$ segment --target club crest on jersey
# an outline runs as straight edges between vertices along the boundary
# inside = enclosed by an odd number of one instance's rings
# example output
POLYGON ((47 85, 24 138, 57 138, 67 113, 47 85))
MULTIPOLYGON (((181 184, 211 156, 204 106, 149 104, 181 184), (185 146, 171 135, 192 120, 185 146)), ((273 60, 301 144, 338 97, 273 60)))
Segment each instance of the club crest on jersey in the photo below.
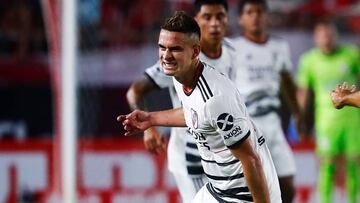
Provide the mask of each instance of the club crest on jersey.
POLYGON ((197 112, 193 109, 191 109, 192 124, 195 129, 199 128, 198 127, 198 116, 197 112))
POLYGON ((218 116, 217 121, 217 126, 223 131, 229 131, 234 126, 233 121, 234 121, 233 116, 227 113, 222 113, 222 114, 218 116))

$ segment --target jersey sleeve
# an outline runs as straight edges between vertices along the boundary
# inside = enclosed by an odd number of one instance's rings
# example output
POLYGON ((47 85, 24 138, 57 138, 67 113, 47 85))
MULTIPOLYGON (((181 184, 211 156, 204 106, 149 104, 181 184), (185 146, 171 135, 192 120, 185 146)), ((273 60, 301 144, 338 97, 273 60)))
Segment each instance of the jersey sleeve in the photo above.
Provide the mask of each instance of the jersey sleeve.
POLYGON ((222 96, 221 98, 218 96, 213 97, 211 100, 207 101, 206 110, 210 121, 210 125, 217 131, 223 139, 225 145, 230 148, 244 141, 250 134, 251 125, 250 121, 246 116, 245 109, 245 105, 241 103, 240 96, 230 95, 228 96, 222 96))
POLYGON ((152 66, 151 66, 146 69, 144 74, 157 86, 160 88, 165 88, 174 86, 173 85, 173 81, 171 76, 168 76, 163 72, 159 61, 157 63, 152 66))
POLYGON ((312 83, 311 65, 311 60, 309 55, 308 54, 310 53, 306 53, 300 57, 299 64, 297 79, 297 82, 298 86, 302 87, 309 88, 311 87, 313 82, 312 83))

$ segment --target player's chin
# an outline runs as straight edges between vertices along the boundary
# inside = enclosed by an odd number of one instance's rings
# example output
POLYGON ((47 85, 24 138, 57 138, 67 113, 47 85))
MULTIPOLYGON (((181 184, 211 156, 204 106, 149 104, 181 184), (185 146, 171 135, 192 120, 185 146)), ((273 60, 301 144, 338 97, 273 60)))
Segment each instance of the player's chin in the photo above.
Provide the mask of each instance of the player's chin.
POLYGON ((172 76, 173 76, 175 71, 173 71, 175 70, 171 68, 167 68, 163 66, 162 69, 165 74, 165 75, 172 76))
POLYGON ((175 71, 171 69, 167 69, 163 68, 163 72, 167 75, 170 76, 174 76, 175 72, 175 71))
POLYGON ((175 66, 170 66, 162 64, 164 65, 162 65, 163 71, 166 75, 173 76, 175 72, 177 69, 177 67, 175 66))

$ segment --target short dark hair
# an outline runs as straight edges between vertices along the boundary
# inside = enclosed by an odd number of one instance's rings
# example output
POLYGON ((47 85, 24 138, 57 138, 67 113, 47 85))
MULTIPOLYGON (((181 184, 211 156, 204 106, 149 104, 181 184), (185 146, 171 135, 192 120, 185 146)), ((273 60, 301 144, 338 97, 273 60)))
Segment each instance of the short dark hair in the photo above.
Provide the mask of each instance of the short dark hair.
POLYGON ((202 6, 205 5, 212 5, 217 4, 221 5, 226 9, 224 10, 228 11, 228 5, 227 0, 195 0, 193 6, 194 15, 195 15, 200 11, 202 6))
POLYGON ((200 28, 196 21, 195 22, 194 18, 188 15, 183 11, 176 11, 174 15, 171 17, 165 20, 164 24, 161 26, 161 30, 162 29, 175 32, 179 32, 187 34, 195 34, 200 40, 201 35, 200 28))
POLYGON ((240 15, 241 15, 246 4, 254 4, 261 5, 264 9, 265 11, 268 10, 268 6, 266 0, 240 0, 238 4, 238 11, 240 15))
POLYGON ((327 17, 323 17, 318 19, 317 19, 314 24, 314 28, 318 26, 319 25, 334 27, 336 27, 334 22, 331 18, 327 17))

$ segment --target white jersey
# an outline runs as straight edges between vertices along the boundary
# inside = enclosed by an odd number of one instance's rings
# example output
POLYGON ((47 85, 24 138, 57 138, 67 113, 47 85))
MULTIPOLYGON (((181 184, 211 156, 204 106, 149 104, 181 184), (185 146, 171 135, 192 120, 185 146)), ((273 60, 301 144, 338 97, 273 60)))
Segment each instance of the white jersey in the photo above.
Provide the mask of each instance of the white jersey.
POLYGON ((291 72, 292 65, 291 64, 289 48, 287 43, 279 38, 270 37, 265 44, 258 44, 248 40, 244 37, 232 38, 233 46, 236 47, 236 63, 239 67, 236 71, 236 75, 234 80, 239 90, 244 96, 246 99, 245 103, 251 116, 260 116, 279 109, 280 105, 279 93, 280 87, 280 73, 283 71, 291 72))
POLYGON ((268 149, 263 138, 250 119, 245 106, 237 89, 233 83, 225 76, 203 62, 203 67, 199 72, 199 77, 195 89, 189 93, 184 93, 182 84, 174 79, 175 88, 183 106, 186 124, 196 141, 202 161, 203 168, 205 173, 209 179, 210 184, 205 185, 215 199, 219 199, 225 202, 235 202, 252 201, 252 196, 245 181, 242 164, 237 158, 233 156, 229 148, 234 147, 246 139, 250 139, 256 152, 259 154, 267 182, 272 202, 278 202, 281 196, 277 177, 268 149))

